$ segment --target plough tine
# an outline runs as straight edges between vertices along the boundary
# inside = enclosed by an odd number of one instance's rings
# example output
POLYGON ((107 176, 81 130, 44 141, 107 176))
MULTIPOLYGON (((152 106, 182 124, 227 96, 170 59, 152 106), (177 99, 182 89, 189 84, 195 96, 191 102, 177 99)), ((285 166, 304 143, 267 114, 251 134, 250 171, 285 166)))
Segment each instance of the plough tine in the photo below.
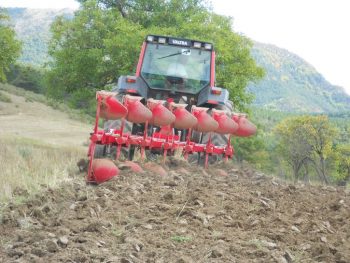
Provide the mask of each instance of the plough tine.
POLYGON ((190 146, 190 141, 191 143, 190 139, 192 135, 192 131, 191 127, 188 131, 187 137, 186 144, 184 151, 184 159, 187 160, 188 160, 188 155, 189 153, 187 149, 185 148, 190 146))
POLYGON ((99 96, 97 96, 97 104, 96 113, 95 120, 94 133, 97 133, 98 128, 98 124, 100 115, 100 110, 101 102, 102 98, 99 96))
POLYGON ((92 168, 92 164, 94 159, 94 155, 96 143, 92 141, 90 144, 88 153, 89 159, 88 173, 87 176, 86 181, 88 182, 92 182, 94 181, 92 168))
MULTIPOLYGON (((121 152, 122 144, 118 143, 117 145, 116 160, 119 160, 121 152)), ((123 132, 125 124, 125 118, 123 118, 121 124, 120 131, 119 135, 121 139, 123 136, 123 132)))
POLYGON ((211 140, 212 132, 211 134, 210 132, 209 137, 206 148, 205 157, 205 162, 204 166, 206 170, 208 166, 209 153, 208 148, 212 147, 211 146, 211 140))
MULTIPOLYGON (((197 163, 198 166, 200 164, 200 160, 201 154, 202 153, 198 152, 197 163)), ((203 137, 203 133, 201 131, 199 141, 200 145, 202 142, 203 137)))
POLYGON ((163 164, 165 164, 168 150, 166 149, 164 149, 163 152, 163 164))
POLYGON ((148 121, 146 121, 145 126, 143 138, 143 140, 141 144, 141 160, 144 160, 145 152, 145 146, 148 135, 148 121))
MULTIPOLYGON (((227 142, 227 146, 225 147, 232 147, 231 144, 231 134, 229 134, 227 142)), ((228 156, 226 153, 225 156, 224 161, 227 162, 228 160, 228 156)))

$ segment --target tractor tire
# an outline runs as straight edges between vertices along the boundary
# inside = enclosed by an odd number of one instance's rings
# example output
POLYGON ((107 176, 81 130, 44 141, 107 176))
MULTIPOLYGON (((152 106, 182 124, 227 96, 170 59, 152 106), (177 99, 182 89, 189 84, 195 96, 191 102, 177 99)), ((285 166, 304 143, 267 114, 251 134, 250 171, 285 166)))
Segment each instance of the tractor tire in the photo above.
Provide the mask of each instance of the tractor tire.
POLYGON ((106 157, 106 146, 104 145, 97 145, 95 146, 94 157, 96 159, 102 159, 106 157))
MULTIPOLYGON (((104 129, 105 131, 109 131, 111 129, 119 129, 121 126, 122 121, 120 120, 109 120, 104 123, 104 129)), ((129 149, 122 147, 121 152, 121 157, 124 157, 124 159, 132 160, 134 152, 134 147, 130 146, 130 152, 129 149), (131 158, 130 155, 130 154, 132 154, 131 158)), ((123 133, 132 133, 133 129, 133 124, 125 120, 124 129, 123 128, 123 133)), ((115 158, 116 152, 116 147, 114 146, 115 147, 111 147, 111 152, 112 158, 115 158)), ((103 150, 99 149, 98 148, 98 153, 99 153, 103 150)), ((104 147, 104 152, 106 152, 106 150, 104 147)), ((96 154, 96 149, 95 152, 96 154)))

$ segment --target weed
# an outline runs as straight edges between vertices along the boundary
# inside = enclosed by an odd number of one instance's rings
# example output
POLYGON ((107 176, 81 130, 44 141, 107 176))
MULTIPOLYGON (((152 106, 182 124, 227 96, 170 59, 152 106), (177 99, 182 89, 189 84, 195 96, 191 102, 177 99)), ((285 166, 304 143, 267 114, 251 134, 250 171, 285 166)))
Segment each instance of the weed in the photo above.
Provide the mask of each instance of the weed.
POLYGON ((263 249, 263 245, 261 241, 258 239, 251 239, 253 240, 249 240, 248 243, 250 245, 254 246, 256 249, 261 250, 263 249))
POLYGON ((48 97, 47 101, 47 105, 52 107, 54 109, 59 109, 59 103, 56 101, 52 99, 49 99, 48 97))
POLYGON ((305 259, 307 257, 305 251, 301 251, 297 250, 299 251, 294 250, 292 253, 293 255, 293 262, 297 262, 296 263, 300 262, 304 262, 303 259, 305 259))
POLYGON ((122 231, 115 228, 112 228, 111 233, 112 231, 113 236, 118 237, 116 238, 120 238, 122 236, 123 232, 122 231))
POLYGON ((213 231, 212 236, 214 239, 215 240, 216 240, 220 239, 223 235, 221 232, 217 231, 213 231))
POLYGON ((18 152, 20 156, 24 159, 28 160, 30 157, 32 153, 32 150, 28 147, 23 147, 19 146, 18 148, 18 152))
POLYGON ((192 240, 191 237, 183 236, 179 236, 175 235, 177 236, 173 236, 172 235, 171 240, 178 243, 184 243, 192 240))
POLYGON ((257 238, 250 240, 247 242, 249 246, 256 247, 254 248, 258 251, 260 251, 264 253, 268 253, 269 250, 268 249, 266 246, 266 242, 262 241, 264 240, 255 239, 257 238))

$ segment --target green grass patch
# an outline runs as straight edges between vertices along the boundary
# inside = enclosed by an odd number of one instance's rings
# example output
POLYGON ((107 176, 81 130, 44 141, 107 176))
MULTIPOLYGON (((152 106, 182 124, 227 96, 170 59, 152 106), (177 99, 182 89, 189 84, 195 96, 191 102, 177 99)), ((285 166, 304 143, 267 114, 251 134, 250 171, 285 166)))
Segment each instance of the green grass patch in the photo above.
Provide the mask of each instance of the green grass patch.
POLYGON ((183 243, 188 242, 192 240, 192 238, 187 236, 179 236, 175 235, 177 236, 173 236, 172 235, 171 240, 178 243, 183 243))

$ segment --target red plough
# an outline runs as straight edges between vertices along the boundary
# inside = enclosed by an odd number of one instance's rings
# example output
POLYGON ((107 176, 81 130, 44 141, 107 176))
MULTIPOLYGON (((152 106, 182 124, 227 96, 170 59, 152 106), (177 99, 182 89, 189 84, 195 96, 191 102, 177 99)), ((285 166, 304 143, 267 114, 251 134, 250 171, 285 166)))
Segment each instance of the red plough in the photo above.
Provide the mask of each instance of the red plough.
POLYGON ((120 158, 122 148, 128 148, 132 146, 136 146, 140 148, 142 160, 145 156, 145 150, 154 150, 163 151, 163 160, 164 162, 169 153, 174 153, 175 150, 181 150, 185 160, 191 154, 197 153, 205 155, 205 167, 208 167, 208 159, 210 155, 221 155, 225 161, 233 157, 234 150, 231 144, 231 136, 240 136, 245 137, 255 134, 257 128, 246 117, 246 115, 234 114, 219 110, 212 109, 210 115, 208 112, 209 108, 192 106, 190 112, 186 110, 186 104, 177 104, 160 100, 148 99, 145 106, 141 101, 142 97, 128 95, 124 95, 121 102, 117 100, 116 93, 103 91, 96 92, 97 105, 95 125, 93 132, 90 137, 90 144, 88 152, 89 162, 87 182, 101 183, 119 174, 119 170, 112 160, 108 158, 100 159, 94 159, 95 149, 97 145, 105 145, 109 147, 116 147, 116 152, 115 161, 120 158), (136 135, 124 132, 125 119, 131 123, 144 124, 144 131, 142 135, 136 135), (102 130, 98 128, 99 118, 110 120, 120 120, 120 127, 116 129, 102 130), (229 135, 226 145, 214 145, 211 140, 211 135, 214 133, 229 135), (205 144, 192 141, 192 131, 209 134, 209 139, 205 144), (160 127, 157 133, 155 128, 149 132, 149 125, 160 127), (186 138, 181 140, 183 131, 187 134, 186 138))

